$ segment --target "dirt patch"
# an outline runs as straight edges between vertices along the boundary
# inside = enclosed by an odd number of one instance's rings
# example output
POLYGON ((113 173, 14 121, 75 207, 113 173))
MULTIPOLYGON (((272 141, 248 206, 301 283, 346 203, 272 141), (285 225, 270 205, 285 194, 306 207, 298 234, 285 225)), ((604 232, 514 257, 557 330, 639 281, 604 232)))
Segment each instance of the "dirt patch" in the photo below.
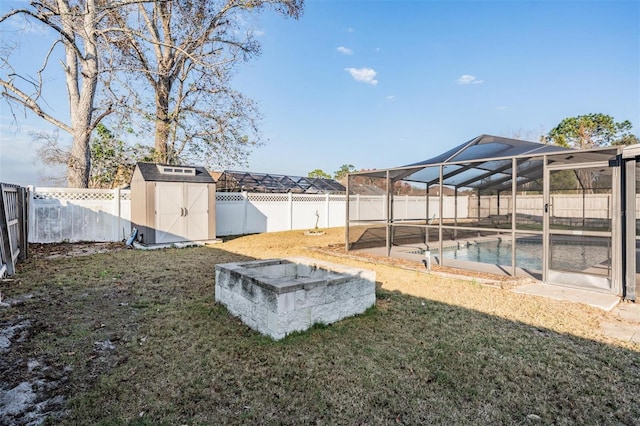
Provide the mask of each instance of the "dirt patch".
MULTIPOLYGON (((124 245, 119 243, 64 243, 60 244, 30 244, 28 262, 21 264, 17 276, 0 281, 0 425, 22 425, 39 424, 46 420, 54 421, 65 416, 65 404, 72 387, 71 378, 77 369, 75 361, 83 357, 84 367, 95 364, 98 371, 105 365, 113 364, 109 352, 115 348, 110 341, 98 341, 91 351, 77 352, 65 349, 57 344, 61 338, 72 337, 73 333, 68 326, 69 319, 73 316, 68 308, 76 297, 87 299, 93 297, 86 291, 72 297, 57 283, 68 282, 67 278, 76 274, 81 282, 81 274, 77 274, 66 268, 63 262, 75 259, 88 259, 93 255, 117 253, 125 250, 124 245), (29 269, 37 269, 41 278, 32 283, 24 272, 29 269)), ((85 375, 83 380, 90 380, 90 375, 85 375)), ((99 329, 99 325, 93 323, 92 327, 99 329)), ((103 276, 107 272, 103 265, 103 276)))
POLYGON ((49 363, 46 354, 25 353, 24 349, 29 339, 34 332, 34 326, 32 320, 18 316, 7 321, 0 322, 0 385, 0 425, 39 424, 47 418, 53 419, 62 415, 63 406, 65 401, 63 385, 69 378, 65 375, 69 371, 59 371, 58 367, 49 363))
POLYGON ((128 248, 122 243, 105 242, 104 243, 80 242, 78 243, 34 244, 29 244, 29 256, 38 259, 54 259, 68 257, 88 256, 96 254, 120 251, 128 248))

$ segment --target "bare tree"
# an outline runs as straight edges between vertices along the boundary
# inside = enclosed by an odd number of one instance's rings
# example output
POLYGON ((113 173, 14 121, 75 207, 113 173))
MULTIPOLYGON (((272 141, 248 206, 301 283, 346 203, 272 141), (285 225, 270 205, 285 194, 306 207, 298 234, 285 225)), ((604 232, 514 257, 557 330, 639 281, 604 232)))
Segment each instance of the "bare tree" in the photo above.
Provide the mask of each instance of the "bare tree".
POLYGON ((55 35, 39 69, 35 73, 35 77, 30 77, 31 70, 18 70, 11 63, 11 51, 5 44, 0 59, 0 68, 3 72, 0 78, 1 95, 11 106, 15 118, 14 106, 28 110, 72 136, 73 142, 67 160, 67 184, 71 187, 87 187, 89 179, 90 161, 89 141, 92 130, 104 117, 113 111, 110 107, 96 112, 95 97, 98 84, 99 65, 98 50, 99 24, 104 13, 99 4, 104 2, 93 0, 42 0, 30 2, 25 8, 11 10, 0 18, 0 23, 22 16, 26 19, 37 23, 53 31, 55 35), (43 74, 56 57, 58 44, 62 46, 63 51, 59 58, 62 65, 68 95, 69 115, 68 122, 51 112, 43 95, 47 81, 43 78, 43 74))
POLYGON ((54 185, 65 185, 66 177, 61 171, 59 166, 63 165, 67 165, 70 154, 69 150, 62 146, 59 140, 59 129, 56 128, 53 132, 48 132, 42 131, 29 134, 33 140, 40 144, 36 151, 40 163, 46 167, 39 172, 41 179, 54 185))
POLYGON ((164 163, 176 163, 182 159, 197 160, 211 166, 242 163, 253 145, 260 143, 257 128, 258 113, 254 103, 230 87, 230 79, 239 64, 260 53, 260 47, 246 21, 252 14, 268 7, 286 16, 297 18, 302 13, 303 0, 241 0, 197 1, 177 0, 172 1, 157 1, 112 10, 109 16, 111 26, 105 30, 109 37, 109 67, 121 72, 112 74, 107 86, 117 99, 125 100, 122 110, 128 120, 149 121, 155 138, 155 160, 164 163))

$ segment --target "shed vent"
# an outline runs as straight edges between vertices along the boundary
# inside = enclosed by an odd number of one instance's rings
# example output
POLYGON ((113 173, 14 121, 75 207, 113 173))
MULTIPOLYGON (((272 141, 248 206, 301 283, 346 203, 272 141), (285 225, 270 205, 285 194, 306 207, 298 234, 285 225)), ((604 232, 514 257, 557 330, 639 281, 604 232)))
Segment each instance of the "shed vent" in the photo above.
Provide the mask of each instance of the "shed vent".
POLYGON ((167 175, 190 176, 195 176, 196 172, 195 168, 185 167, 173 166, 157 165, 158 169, 161 174, 167 175))

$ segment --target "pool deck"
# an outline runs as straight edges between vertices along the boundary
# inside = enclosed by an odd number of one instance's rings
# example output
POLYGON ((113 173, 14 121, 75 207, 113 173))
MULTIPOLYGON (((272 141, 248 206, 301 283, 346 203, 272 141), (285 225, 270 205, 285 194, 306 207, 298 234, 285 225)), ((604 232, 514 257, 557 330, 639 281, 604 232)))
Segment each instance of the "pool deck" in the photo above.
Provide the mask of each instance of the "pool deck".
POLYGON ((606 319, 600 323, 600 330, 607 336, 614 339, 640 344, 640 303, 620 302, 620 297, 571 288, 561 287, 540 283, 524 284, 511 290, 516 293, 584 304, 606 311, 608 314, 606 319))
POLYGON ((540 283, 531 283, 516 287, 512 291, 516 293, 536 296, 579 303, 601 309, 607 312, 611 311, 620 303, 620 297, 613 295, 599 293, 591 291, 540 283))
MULTIPOLYGON (((558 285, 540 283, 541 275, 540 271, 533 271, 517 267, 515 277, 523 277, 532 278, 539 282, 531 282, 513 288, 513 292, 529 295, 579 303, 594 307, 609 312, 613 311, 620 304, 621 298, 618 296, 590 290, 558 285)), ((493 264, 457 260, 445 258, 443 265, 453 267, 499 275, 512 275, 512 267, 505 267, 493 264)), ((425 258, 425 254, 413 253, 411 251, 425 250, 424 244, 391 246, 391 257, 422 263, 425 258)), ((387 251, 385 247, 372 248, 357 250, 383 257, 387 257, 387 251)), ((433 252, 430 256, 432 265, 441 264, 439 256, 433 252)), ((640 324, 640 304, 633 304, 637 307, 629 310, 637 313, 637 320, 640 324)), ((597 275, 603 272, 594 270, 588 271, 597 275)), ((637 335, 640 340, 640 328, 637 335)))
MULTIPOLYGON (((432 253, 430 256, 432 265, 441 265, 469 270, 473 270, 486 273, 498 275, 511 275, 513 268, 492 264, 475 262, 445 258, 443 263, 441 263, 440 256, 432 253)), ((418 245, 412 246, 405 245, 401 246, 392 246, 390 257, 422 263, 425 258, 425 254, 413 253, 411 251, 425 250, 424 245, 418 245)), ((541 275, 540 271, 534 271, 522 268, 516 268, 516 277, 524 277, 533 278, 537 280, 541 279, 541 275)), ((387 251, 385 247, 376 247, 367 249, 355 250, 354 252, 360 251, 383 257, 387 257, 387 251)))
POLYGON ((612 312, 612 318, 606 320, 601 323, 601 330, 608 336, 617 339, 640 344, 640 303, 620 303, 612 312))
MULTIPOLYGON (((606 317, 600 324, 600 330, 607 337, 640 345, 640 304, 621 300, 618 296, 595 291, 550 284, 545 284, 539 281, 533 282, 526 280, 526 282, 511 288, 512 292, 529 296, 546 298, 566 302, 583 304, 606 312, 606 317)), ((473 264, 465 267, 465 261, 446 259, 445 265, 450 266, 503 275, 510 275, 511 271, 507 271, 502 267, 496 265, 467 262, 473 264)), ((391 248, 391 257, 399 258, 420 263, 425 259, 425 255, 410 252, 425 248, 423 244, 396 246, 391 248)), ((355 254, 359 251, 368 253, 387 258, 387 251, 385 247, 378 247, 358 250, 354 250, 355 254)), ((538 271, 526 271, 518 268, 516 275, 540 280, 538 271)), ((433 264, 438 264, 438 257, 431 254, 431 260, 433 264)), ((640 273, 637 277, 640 281, 640 273)), ((461 276, 462 279, 469 278, 461 276)))

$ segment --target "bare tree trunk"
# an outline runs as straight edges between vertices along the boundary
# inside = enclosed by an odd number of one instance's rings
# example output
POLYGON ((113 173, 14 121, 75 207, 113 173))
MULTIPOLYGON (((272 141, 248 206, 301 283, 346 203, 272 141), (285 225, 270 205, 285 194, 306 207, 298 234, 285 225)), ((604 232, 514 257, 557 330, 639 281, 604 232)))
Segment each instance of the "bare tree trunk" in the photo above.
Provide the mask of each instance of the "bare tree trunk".
MULTIPOLYGON (((57 35, 44 60, 43 66, 37 73, 37 78, 0 79, 1 95, 8 101, 22 106, 71 135, 73 139, 72 146, 67 158, 67 183, 69 187, 88 187, 90 174, 90 136, 93 129, 104 117, 113 112, 111 105, 97 115, 94 107, 94 100, 97 90, 99 69, 97 48, 100 17, 95 0, 45 0, 30 2, 28 7, 12 10, 0 17, 0 22, 18 15, 37 21, 53 30, 57 35), (70 124, 50 114, 41 107, 41 94, 45 85, 41 75, 47 65, 57 43, 64 45, 64 59, 61 63, 68 93, 70 124), (22 89, 21 81, 34 82, 35 91, 22 89)), ((6 57, 2 57, 3 62, 12 68, 6 57)), ((11 76, 20 76, 12 71, 11 76)))
POLYGON ((215 1, 164 1, 140 2, 126 14, 118 10, 108 16, 116 23, 105 32, 115 41, 107 59, 127 70, 127 79, 114 78, 112 87, 124 90, 132 95, 123 106, 136 114, 152 120, 155 161, 172 164, 183 158, 198 158, 210 165, 217 163, 227 164, 240 163, 251 149, 260 143, 257 126, 260 116, 254 104, 230 87, 235 66, 260 53, 259 43, 248 27, 246 17, 265 9, 271 9, 283 15, 298 18, 302 11, 304 0, 219 0, 215 1), (135 83, 141 78, 153 90, 146 90, 135 83), (150 112, 147 106, 149 102, 153 105, 150 112), (193 148, 183 152, 185 147, 193 148))
MULTIPOLYGON (((90 169, 90 135, 93 128, 92 123, 94 97, 97 87, 98 66, 97 45, 95 26, 95 0, 87 0, 84 12, 82 25, 84 44, 84 57, 79 57, 76 47, 68 40, 64 40, 66 60, 64 67, 69 99, 69 105, 73 142, 68 162, 67 183, 69 187, 87 188, 89 183, 90 169)), ((69 6, 68 0, 57 0, 61 12, 63 26, 69 35, 77 32, 77 23, 73 21, 74 17, 69 6)))
POLYGON ((89 134, 81 129, 77 132, 74 132, 73 139, 73 144, 68 161, 67 174, 67 186, 71 188, 88 188, 90 171, 90 150, 88 149, 89 141, 89 134))
MULTIPOLYGON (((156 84, 156 128, 155 143, 156 157, 158 162, 170 164, 173 157, 169 143, 169 137, 172 125, 169 110, 171 92, 173 80, 171 76, 175 61, 173 46, 167 45, 157 45, 155 49, 158 65, 158 76, 156 84)), ((160 34, 164 35, 167 41, 173 39, 171 23, 172 15, 172 4, 162 2, 156 5, 156 11, 160 19, 160 28, 154 27, 153 32, 155 38, 160 39, 160 34)))
POLYGON ((170 164, 169 147, 169 137, 171 130, 171 122, 169 110, 169 98, 171 91, 171 82, 166 78, 161 77, 157 83, 156 98, 155 141, 155 158, 158 163, 170 164))

